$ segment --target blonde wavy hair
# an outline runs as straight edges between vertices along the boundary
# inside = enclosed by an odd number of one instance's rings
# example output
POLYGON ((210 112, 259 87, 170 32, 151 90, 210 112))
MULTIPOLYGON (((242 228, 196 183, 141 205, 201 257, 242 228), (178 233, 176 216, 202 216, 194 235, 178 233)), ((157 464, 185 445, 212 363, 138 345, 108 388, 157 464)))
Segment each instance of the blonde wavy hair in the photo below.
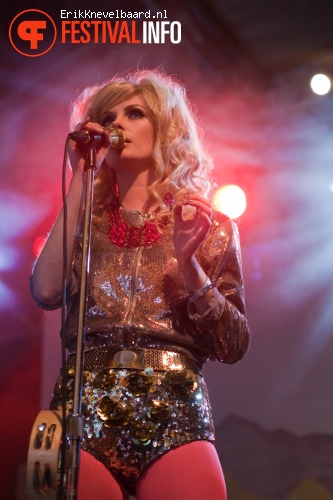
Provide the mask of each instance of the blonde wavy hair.
MULTIPOLYGON (((213 167, 213 161, 204 149, 202 141, 202 131, 199 127, 193 107, 189 101, 184 86, 175 78, 167 75, 160 70, 141 70, 116 77, 101 85, 87 87, 71 105, 70 125, 72 129, 88 115, 92 121, 100 122, 102 115, 116 105, 135 96, 140 96, 144 102, 154 129, 154 146, 153 157, 155 162, 156 180, 150 187, 150 191, 160 206, 159 217, 163 217, 169 209, 169 201, 171 197, 176 202, 183 199, 188 194, 197 193, 207 197, 211 188, 211 175, 213 167)), ((106 205, 115 195, 115 177, 113 171, 104 162, 95 177, 94 196, 94 206, 100 208, 106 205)))

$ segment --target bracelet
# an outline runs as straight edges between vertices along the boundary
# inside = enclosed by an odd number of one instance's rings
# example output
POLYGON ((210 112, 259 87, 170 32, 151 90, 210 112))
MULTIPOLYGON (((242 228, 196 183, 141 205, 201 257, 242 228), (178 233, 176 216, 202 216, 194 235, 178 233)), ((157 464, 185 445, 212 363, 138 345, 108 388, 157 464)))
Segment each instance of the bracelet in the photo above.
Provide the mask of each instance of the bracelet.
POLYGON ((192 302, 196 301, 197 300, 204 295, 210 290, 215 287, 216 287, 216 282, 214 282, 212 283, 210 279, 207 276, 207 280, 203 287, 196 291, 190 293, 189 297, 189 301, 192 302))

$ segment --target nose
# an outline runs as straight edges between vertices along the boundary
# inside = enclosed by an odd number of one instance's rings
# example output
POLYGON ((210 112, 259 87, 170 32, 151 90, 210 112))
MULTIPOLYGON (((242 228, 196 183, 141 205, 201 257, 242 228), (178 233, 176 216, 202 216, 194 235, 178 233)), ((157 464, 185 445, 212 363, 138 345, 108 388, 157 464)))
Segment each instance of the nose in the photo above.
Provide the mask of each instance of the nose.
POLYGON ((116 116, 116 117, 112 123, 112 127, 122 129, 120 130, 124 130, 124 125, 123 120, 120 114, 116 116))

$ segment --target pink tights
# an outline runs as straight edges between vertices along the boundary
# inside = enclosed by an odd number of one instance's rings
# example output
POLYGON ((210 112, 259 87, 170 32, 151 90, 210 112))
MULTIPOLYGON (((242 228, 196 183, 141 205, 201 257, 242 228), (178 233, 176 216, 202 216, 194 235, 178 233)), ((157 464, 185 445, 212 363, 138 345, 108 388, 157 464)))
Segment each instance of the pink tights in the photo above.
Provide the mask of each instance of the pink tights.
MULTIPOLYGON (((224 477, 216 451, 212 443, 205 441, 196 441, 170 451, 164 454, 150 464, 138 482, 136 492, 136 500, 143 500, 178 500, 190 499, 195 500, 226 500, 226 493, 224 477)), ((80 472, 78 492, 78 500, 128 500, 129 496, 123 487, 113 477, 106 468, 89 453, 82 451, 81 456, 80 472)))

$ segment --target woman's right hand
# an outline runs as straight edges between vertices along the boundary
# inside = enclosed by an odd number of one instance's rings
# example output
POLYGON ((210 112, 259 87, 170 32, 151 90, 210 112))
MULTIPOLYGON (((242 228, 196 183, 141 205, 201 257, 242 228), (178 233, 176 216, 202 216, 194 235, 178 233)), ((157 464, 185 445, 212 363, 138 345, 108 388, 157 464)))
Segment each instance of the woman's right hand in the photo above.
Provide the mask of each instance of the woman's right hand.
MULTIPOLYGON (((107 154, 111 145, 110 137, 108 131, 98 123, 94 122, 91 122, 88 116, 84 121, 80 123, 75 127, 75 131, 79 132, 83 130, 91 131, 103 136, 104 140, 96 149, 97 152, 96 157, 96 168, 99 169, 107 154)), ((68 152, 73 174, 78 173, 83 173, 85 169, 85 164, 88 148, 83 144, 70 139, 69 144, 68 152)))

